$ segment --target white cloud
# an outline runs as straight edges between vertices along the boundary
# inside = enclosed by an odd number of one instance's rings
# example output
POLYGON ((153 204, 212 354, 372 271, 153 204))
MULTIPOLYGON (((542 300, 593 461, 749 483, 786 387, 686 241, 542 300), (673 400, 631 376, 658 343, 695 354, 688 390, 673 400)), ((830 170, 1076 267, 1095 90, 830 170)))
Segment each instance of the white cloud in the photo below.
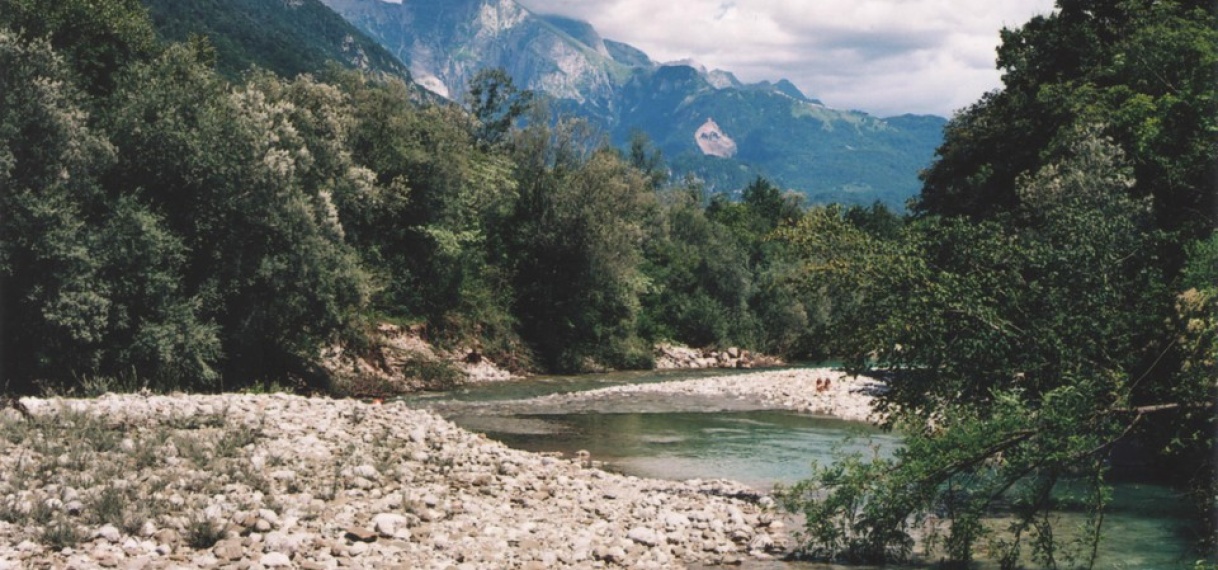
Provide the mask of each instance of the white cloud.
POLYGON ((807 94, 835 107, 861 109, 880 116, 907 113, 933 113, 946 116, 978 99, 986 91, 1000 87, 1000 75, 993 65, 1001 27, 1017 27, 1032 17, 1053 10, 1051 0, 702 0, 519 0, 534 12, 559 14, 591 22, 604 37, 633 44, 660 62, 691 58, 708 67, 729 70, 745 81, 789 79, 807 94))

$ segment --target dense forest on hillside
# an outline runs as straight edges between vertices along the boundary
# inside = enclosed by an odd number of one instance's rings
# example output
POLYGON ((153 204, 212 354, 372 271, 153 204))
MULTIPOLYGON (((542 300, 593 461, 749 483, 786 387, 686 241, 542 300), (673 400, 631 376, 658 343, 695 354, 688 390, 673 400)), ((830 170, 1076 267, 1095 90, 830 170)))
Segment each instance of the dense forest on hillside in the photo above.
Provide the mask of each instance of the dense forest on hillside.
MULTIPOLYGON (((890 459, 849 458, 788 492, 787 505, 810 514, 805 555, 823 559, 877 562, 907 558, 915 531, 933 518, 950 521, 936 538, 946 560, 966 562, 985 544, 1007 566, 1028 552, 1047 567, 1087 562, 1102 526, 1109 458, 1115 446, 1136 440, 1197 493, 1202 519, 1212 516, 1218 310, 1218 252, 1213 181, 1218 160, 1218 33, 1212 7, 1202 1, 1069 1, 1018 29, 1004 30, 998 61, 1005 85, 952 119, 912 216, 900 219, 883 207, 808 207, 762 178, 748 185, 740 201, 706 193, 696 180, 669 180, 663 158, 642 135, 621 152, 581 121, 554 116, 496 71, 478 75, 462 105, 418 104, 403 80, 339 69, 285 78, 253 67, 235 79, 218 71, 215 45, 201 38, 170 44, 157 39, 146 10, 135 0, 41 2, 0 0, 0 380, 7 391, 65 390, 99 382, 132 388, 222 390, 311 372, 324 346, 366 347, 377 322, 424 323, 433 343, 476 343, 486 355, 537 372, 649 367, 654 343, 668 339, 700 346, 736 345, 794 357, 840 357, 851 370, 883 374, 891 389, 879 399, 889 426, 906 434, 906 447, 890 459), (1090 513, 1089 533, 1061 543, 1046 513, 1069 507, 1090 513), (1003 533, 986 516, 997 509, 1005 515, 1003 533)), ((1213 541, 1212 526, 1197 541, 1213 541)))
POLYGON ((147 8, 159 37, 171 41, 188 41, 191 36, 206 36, 215 51, 215 69, 234 79, 253 64, 285 76, 319 71, 336 61, 348 67, 400 76, 409 81, 410 75, 406 67, 384 48, 361 33, 320 2, 300 0, 292 2, 270 3, 257 0, 199 0, 188 2, 165 0, 145 0, 141 3, 147 8))

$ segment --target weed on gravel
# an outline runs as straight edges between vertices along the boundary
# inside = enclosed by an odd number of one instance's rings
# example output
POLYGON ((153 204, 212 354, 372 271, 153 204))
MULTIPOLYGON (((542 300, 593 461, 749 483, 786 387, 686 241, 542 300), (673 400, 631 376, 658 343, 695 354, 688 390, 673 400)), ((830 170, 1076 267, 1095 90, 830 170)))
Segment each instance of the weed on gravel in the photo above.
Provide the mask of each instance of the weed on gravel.
POLYGON ((176 520, 191 520, 181 531, 195 544, 214 543, 222 534, 222 524, 192 517, 190 505, 175 505, 171 498, 181 494, 219 494, 226 482, 204 473, 229 473, 232 480, 271 496, 272 484, 248 466, 248 450, 264 435, 258 427, 231 425, 224 413, 173 416, 161 423, 136 422, 78 410, 65 403, 37 414, 31 422, 0 413, 0 520, 19 528, 17 540, 32 539, 53 550, 72 546, 87 538, 87 529, 111 523, 128 535, 137 535, 146 522, 172 524, 176 520), (79 499, 67 501, 68 494, 79 499))

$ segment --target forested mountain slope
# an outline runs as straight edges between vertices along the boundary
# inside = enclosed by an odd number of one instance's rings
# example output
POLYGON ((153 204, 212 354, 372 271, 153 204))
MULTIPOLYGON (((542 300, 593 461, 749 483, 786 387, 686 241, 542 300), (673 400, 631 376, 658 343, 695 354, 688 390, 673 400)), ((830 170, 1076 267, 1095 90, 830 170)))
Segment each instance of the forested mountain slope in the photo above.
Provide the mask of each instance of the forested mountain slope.
POLYGON ((321 71, 332 62, 349 68, 386 73, 408 79, 410 74, 397 58, 339 17, 317 0, 267 1, 262 0, 143 0, 159 36, 170 41, 185 41, 193 35, 206 37, 214 48, 217 67, 224 74, 234 77, 254 64, 284 76, 321 71))
POLYGON ((707 70, 690 61, 660 65, 636 48, 604 38, 590 24, 572 19, 534 14, 513 0, 420 0, 392 4, 379 0, 323 0, 408 64, 419 83, 436 92, 459 101, 473 75, 485 68, 503 68, 518 86, 548 96, 561 111, 589 119, 623 148, 637 130, 647 134, 666 155, 677 179, 691 173, 702 180, 710 192, 739 192, 758 175, 806 195, 811 203, 837 202, 867 205, 878 200, 898 209, 921 188, 917 173, 929 163, 945 120, 936 116, 882 119, 860 112, 828 108, 784 80, 745 85, 727 71, 707 70), (710 120, 719 126, 719 138, 734 142, 733 153, 709 151, 698 143, 698 131, 710 120))

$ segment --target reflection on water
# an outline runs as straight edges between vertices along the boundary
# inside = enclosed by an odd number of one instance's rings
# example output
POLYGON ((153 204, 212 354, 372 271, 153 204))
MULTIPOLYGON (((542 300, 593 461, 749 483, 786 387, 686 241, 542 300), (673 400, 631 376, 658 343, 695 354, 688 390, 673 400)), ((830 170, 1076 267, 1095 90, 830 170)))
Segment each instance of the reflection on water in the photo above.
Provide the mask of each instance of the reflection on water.
MULTIPOLYGON (((776 483, 790 484, 809 475, 811 462, 829 462, 840 452, 888 455, 900 446, 899 438, 863 424, 781 411, 766 411, 718 400, 638 394, 590 399, 573 406, 521 401, 550 394, 589 390, 620 384, 656 382, 726 374, 737 371, 676 371, 557 377, 473 387, 456 392, 415 399, 414 404, 433 407, 463 427, 484 433, 515 448, 533 451, 559 451, 571 455, 578 450, 588 450, 594 460, 607 462, 610 469, 632 475, 673 479, 733 479, 767 491, 776 483)), ((1162 486, 1131 482, 1117 483, 1114 503, 1107 509, 1098 568, 1150 570, 1191 567, 1198 556, 1188 548, 1195 538, 1187 522, 1187 503, 1175 492, 1162 486)), ((835 565, 750 561, 744 566, 753 570, 836 569, 835 565)), ((1081 515, 1061 512, 1059 527, 1066 531, 1082 521, 1081 515)), ((980 563, 977 569, 997 568, 994 564, 980 563)))

